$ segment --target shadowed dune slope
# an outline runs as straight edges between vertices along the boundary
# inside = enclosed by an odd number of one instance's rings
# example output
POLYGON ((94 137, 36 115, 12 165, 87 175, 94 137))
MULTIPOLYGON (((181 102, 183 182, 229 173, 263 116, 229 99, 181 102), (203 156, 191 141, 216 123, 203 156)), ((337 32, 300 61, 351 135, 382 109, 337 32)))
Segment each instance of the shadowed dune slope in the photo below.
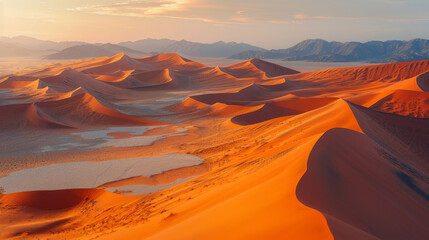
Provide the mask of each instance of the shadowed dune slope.
POLYGON ((71 190, 40 191, 16 193, 8 194, 0 196, 1 203, 5 205, 16 205, 38 209, 47 210, 54 210, 72 208, 77 206, 85 201, 91 200, 95 200, 103 195, 110 195, 114 196, 115 195, 101 190, 93 189, 73 189, 71 190))
POLYGON ((308 169, 298 185, 297 190, 298 199, 305 204, 323 213, 327 220, 332 233, 335 239, 424 239, 429 235, 429 231, 425 223, 429 217, 429 213, 422 210, 427 208, 429 184, 425 178, 408 168, 409 163, 404 159, 397 158, 366 135, 347 129, 332 129, 325 133, 318 141, 311 151, 308 161, 308 169))
POLYGON ((429 92, 429 71, 426 72, 416 77, 416 80, 417 84, 420 88, 421 89, 426 92, 429 92))

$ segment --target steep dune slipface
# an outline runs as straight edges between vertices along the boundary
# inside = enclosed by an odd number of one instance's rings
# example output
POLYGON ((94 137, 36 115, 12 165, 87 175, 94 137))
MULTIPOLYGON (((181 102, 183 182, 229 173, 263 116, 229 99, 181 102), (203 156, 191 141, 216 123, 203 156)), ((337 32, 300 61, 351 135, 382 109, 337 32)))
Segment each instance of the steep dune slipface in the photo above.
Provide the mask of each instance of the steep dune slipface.
POLYGON ((429 232, 425 223, 429 217, 428 211, 421 211, 427 207, 429 185, 424 177, 411 169, 406 167, 409 163, 391 154, 389 150, 384 148, 368 137, 360 133, 345 129, 332 129, 324 134, 318 141, 311 152, 308 161, 308 169, 298 185, 297 190, 297 198, 305 204, 323 213, 327 219, 331 231, 335 239, 425 239, 429 232))
POLYGON ((417 84, 420 88, 422 90, 425 92, 429 92, 429 71, 426 72, 416 77, 416 80, 417 84))

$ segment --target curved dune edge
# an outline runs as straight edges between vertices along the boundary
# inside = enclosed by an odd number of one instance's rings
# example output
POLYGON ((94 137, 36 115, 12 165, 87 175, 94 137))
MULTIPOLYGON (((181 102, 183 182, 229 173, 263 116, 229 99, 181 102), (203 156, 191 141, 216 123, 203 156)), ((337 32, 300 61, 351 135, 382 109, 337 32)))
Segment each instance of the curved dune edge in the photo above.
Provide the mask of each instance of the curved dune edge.
POLYGON ((396 166, 385 152, 380 152, 378 144, 365 135, 346 129, 332 129, 325 133, 318 141, 310 153, 308 164, 308 169, 298 185, 297 190, 298 199, 305 204, 323 213, 333 234, 335 239, 424 239, 429 233, 424 223, 429 215, 422 210, 427 203, 429 196, 422 191, 419 186, 425 186, 423 179, 413 176, 411 172, 396 166))

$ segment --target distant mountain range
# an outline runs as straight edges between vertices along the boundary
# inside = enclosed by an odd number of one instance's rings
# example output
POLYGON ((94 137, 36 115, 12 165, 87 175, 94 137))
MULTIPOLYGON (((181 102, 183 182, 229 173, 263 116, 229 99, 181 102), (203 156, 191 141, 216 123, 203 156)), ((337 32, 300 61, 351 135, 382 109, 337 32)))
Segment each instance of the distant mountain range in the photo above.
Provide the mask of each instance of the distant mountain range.
POLYGON ((108 44, 86 44, 70 47, 56 53, 51 54, 45 57, 47 59, 77 59, 94 58, 106 56, 110 57, 120 53, 124 53, 130 57, 139 58, 143 57, 148 55, 148 54, 135 50, 125 47, 114 44, 106 43, 108 44))
POLYGON ((5 37, 0 37, 0 52, 0 57, 14 57, 37 56, 43 56, 49 59, 76 59, 115 55, 120 50, 133 57, 140 57, 146 53, 150 55, 161 53, 177 53, 189 57, 202 57, 223 58, 228 57, 234 54, 249 50, 254 51, 264 51, 265 49, 244 43, 227 42, 204 43, 192 42, 184 40, 180 41, 165 39, 147 39, 131 42, 123 42, 116 44, 90 44, 85 42, 73 41, 60 42, 46 41, 24 36, 20 36, 11 38, 5 37))
POLYGON ((320 39, 306 40, 290 48, 274 50, 268 50, 244 43, 229 42, 201 43, 183 40, 179 41, 167 39, 147 39, 135 41, 121 42, 117 44, 103 43, 92 44, 78 41, 66 41, 60 42, 48 41, 22 36, 12 38, 0 37, 0 57, 6 58, 21 57, 42 57, 48 59, 75 59, 94 58, 104 56, 112 56, 122 52, 134 58, 162 53, 176 53, 188 57, 226 58, 237 59, 249 59, 253 58, 268 59, 280 59, 292 61, 343 62, 397 62, 429 59, 429 40, 421 39, 416 39, 408 41, 372 41, 363 43, 357 42, 330 42, 320 39))
POLYGON ((221 41, 213 43, 204 43, 192 42, 184 40, 178 41, 166 39, 147 39, 131 42, 122 42, 117 45, 119 45, 145 52, 172 53, 177 53, 185 56, 192 57, 204 57, 223 58, 231 56, 231 55, 245 51, 265 51, 265 49, 244 43, 229 42, 225 42, 221 41))
POLYGON ((69 47, 85 44, 85 42, 77 41, 65 41, 57 42, 45 40, 40 40, 35 38, 23 36, 19 36, 10 38, 6 37, 0 37, 0 42, 3 43, 7 43, 12 44, 19 47, 24 48, 31 51, 41 51, 54 50, 59 51, 69 47))
POLYGON ((249 59, 253 58, 270 59, 281 59, 293 61, 294 60, 298 61, 302 60, 306 61, 329 62, 353 62, 357 61, 372 62, 397 62, 429 59, 429 40, 421 39, 416 39, 408 41, 372 41, 363 43, 357 42, 330 42, 320 39, 306 40, 290 48, 285 49, 258 51, 245 51, 231 56, 232 59, 249 59))

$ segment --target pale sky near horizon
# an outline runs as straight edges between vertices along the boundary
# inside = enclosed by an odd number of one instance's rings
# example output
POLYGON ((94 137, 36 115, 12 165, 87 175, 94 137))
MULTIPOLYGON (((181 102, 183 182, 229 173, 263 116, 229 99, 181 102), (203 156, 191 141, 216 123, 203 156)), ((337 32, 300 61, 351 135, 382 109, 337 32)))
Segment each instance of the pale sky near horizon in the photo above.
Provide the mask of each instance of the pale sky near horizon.
POLYGON ((286 48, 308 38, 320 38, 333 41, 406 40, 417 38, 429 38, 429 0, 246 0, 77 0, 0 0, 0 36, 13 36, 24 35, 46 40, 62 41, 67 40, 78 40, 92 42, 116 42, 149 38, 165 38, 203 42, 228 41, 245 42, 267 48, 286 48))

